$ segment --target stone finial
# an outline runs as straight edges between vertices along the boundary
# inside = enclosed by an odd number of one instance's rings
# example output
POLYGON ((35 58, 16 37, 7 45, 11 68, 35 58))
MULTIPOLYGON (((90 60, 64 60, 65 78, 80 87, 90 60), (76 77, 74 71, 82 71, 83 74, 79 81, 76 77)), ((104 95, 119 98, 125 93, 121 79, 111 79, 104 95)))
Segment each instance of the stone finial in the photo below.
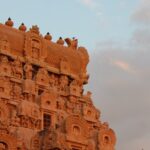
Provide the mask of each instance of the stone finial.
POLYGON ((57 41, 57 44, 64 45, 64 41, 61 36, 57 41))
POLYGON ((51 42, 52 38, 52 37, 48 31, 47 34, 43 37, 47 40, 50 40, 51 42))
POLYGON ((74 49, 77 49, 78 45, 78 39, 77 39, 73 37, 73 39, 67 38, 65 40, 69 48, 70 47, 74 49))
POLYGON ((19 27, 19 31, 20 30, 25 32, 27 28, 26 27, 23 22, 19 27))
POLYGON ((31 29, 30 27, 30 32, 34 33, 39 35, 40 31, 39 32, 39 27, 37 25, 33 25, 31 29))
POLYGON ((14 24, 10 17, 9 17, 7 21, 6 20, 5 25, 12 27, 13 27, 14 24))

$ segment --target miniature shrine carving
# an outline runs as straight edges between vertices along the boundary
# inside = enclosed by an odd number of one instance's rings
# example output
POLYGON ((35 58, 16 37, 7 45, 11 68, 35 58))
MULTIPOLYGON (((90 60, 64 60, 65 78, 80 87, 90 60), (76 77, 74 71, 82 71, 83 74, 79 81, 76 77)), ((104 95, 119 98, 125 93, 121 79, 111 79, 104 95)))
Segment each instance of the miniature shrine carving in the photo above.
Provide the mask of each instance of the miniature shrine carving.
POLYGON ((89 76, 86 69, 89 61, 89 57, 87 51, 84 47, 78 47, 78 40, 74 38, 73 39, 67 38, 64 41, 61 37, 55 42, 52 41, 52 36, 48 33, 44 36, 41 35, 38 26, 33 26, 28 31, 23 22, 17 30, 13 26, 13 21, 9 18, 5 24, 0 24, 0 150, 115 150, 116 137, 114 131, 109 127, 108 123, 102 122, 100 116, 101 113, 93 104, 91 96, 91 92, 84 93, 84 85, 88 83, 89 76), (65 44, 66 41, 67 47, 65 44))

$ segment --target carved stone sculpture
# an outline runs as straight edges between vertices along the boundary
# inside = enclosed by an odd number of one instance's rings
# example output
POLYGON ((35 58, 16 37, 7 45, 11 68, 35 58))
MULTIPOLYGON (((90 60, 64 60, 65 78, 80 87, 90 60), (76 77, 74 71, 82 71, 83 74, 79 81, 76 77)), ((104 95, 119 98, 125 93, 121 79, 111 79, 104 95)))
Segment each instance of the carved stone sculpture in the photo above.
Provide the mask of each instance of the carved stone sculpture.
POLYGON ((15 59, 17 60, 14 60, 13 64, 12 62, 13 67, 12 68, 14 77, 20 79, 22 79, 23 75, 23 70, 21 61, 19 59, 15 59))
POLYGON ((32 79, 32 75, 33 69, 31 64, 27 62, 24 67, 25 75, 26 79, 32 79))
POLYGON ((53 37, 49 34, 42 36, 39 29, 36 25, 26 31, 27 27, 23 24, 17 29, 13 28, 13 21, 9 18, 5 25, 0 23, 0 150, 115 150, 116 138, 114 131, 110 128, 108 124, 100 121, 100 111, 94 106, 91 95, 91 92, 83 93, 83 86, 88 83, 87 65, 89 61, 89 57, 87 51, 84 47, 78 47, 78 39, 65 39, 68 46, 65 46, 62 37, 56 43, 51 41, 53 37))
POLYGON ((7 76, 11 76, 12 70, 10 63, 8 60, 7 56, 1 55, 0 58, 0 73, 7 76))

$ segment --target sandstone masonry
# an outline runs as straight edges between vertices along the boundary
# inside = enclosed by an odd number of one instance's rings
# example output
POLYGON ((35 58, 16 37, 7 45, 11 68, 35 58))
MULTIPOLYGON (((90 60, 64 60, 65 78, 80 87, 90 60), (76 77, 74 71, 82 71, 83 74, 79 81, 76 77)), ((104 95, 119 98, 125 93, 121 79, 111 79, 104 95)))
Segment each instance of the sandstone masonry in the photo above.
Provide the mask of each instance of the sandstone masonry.
POLYGON ((78 40, 68 38, 64 40, 60 37, 56 43, 52 42, 52 36, 48 33, 44 37, 41 35, 38 27, 34 26, 26 32, 26 26, 22 23, 19 29, 13 28, 13 22, 10 18, 4 24, 0 24, 0 150, 114 150, 116 139, 114 131, 110 129, 108 123, 102 123, 100 120, 100 112, 93 104, 90 91, 83 95, 83 85, 88 83, 89 76, 87 74, 86 67, 89 61, 89 57, 87 51, 84 47, 78 47, 78 40))

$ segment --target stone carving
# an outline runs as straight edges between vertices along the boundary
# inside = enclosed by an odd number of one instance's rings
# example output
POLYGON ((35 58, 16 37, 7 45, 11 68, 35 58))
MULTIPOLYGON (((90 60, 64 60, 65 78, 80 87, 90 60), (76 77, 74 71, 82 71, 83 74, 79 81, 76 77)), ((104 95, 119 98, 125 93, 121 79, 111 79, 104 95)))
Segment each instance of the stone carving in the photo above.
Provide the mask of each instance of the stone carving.
POLYGON ((10 26, 8 27, 13 27, 14 24, 10 17, 9 17, 7 21, 6 20, 5 25, 10 26))
POLYGON ((75 107, 75 102, 73 97, 71 97, 66 103, 67 112, 70 113, 72 113, 75 107))
POLYGON ((34 25, 36 26, 32 26, 32 29, 31 27, 30 31, 27 32, 25 38, 25 46, 24 51, 25 57, 29 59, 30 60, 34 61, 41 60, 39 61, 44 61, 44 60, 47 56, 47 51, 45 50, 46 48, 47 43, 43 41, 45 40, 43 38, 40 34, 40 32, 38 26, 34 25))
POLYGON ((76 102, 75 107, 73 111, 75 114, 81 114, 82 106, 82 104, 81 103, 77 103, 76 102))
POLYGON ((58 130, 59 129, 50 128, 48 132, 47 130, 46 136, 45 134, 43 149, 46 150, 52 149, 53 150, 57 149, 59 150, 59 149, 63 150, 67 149, 65 150, 69 149, 66 143, 65 142, 65 135, 58 130))
POLYGON ((10 125, 15 127, 19 127, 20 125, 20 118, 18 116, 14 116, 11 120, 10 125))
POLYGON ((0 104, 0 126, 8 126, 8 125, 9 121, 8 123, 9 113, 10 113, 6 103, 1 101, 0 104))
POLYGON ((73 49, 77 49, 78 44, 78 40, 74 38, 71 40, 70 38, 66 38, 65 40, 69 48, 70 47, 73 49))
POLYGON ((68 77, 64 75, 62 75, 61 77, 60 75, 59 82, 59 90, 63 92, 67 92, 68 88, 69 80, 68 82, 68 77))
POLYGON ((64 41, 61 36, 57 41, 57 44, 64 45, 64 41))
POLYGON ((11 87, 11 85, 9 79, 2 76, 0 76, 0 97, 3 98, 10 99, 11 87))
POLYGON ((96 148, 95 143, 93 140, 89 140, 88 142, 88 146, 87 150, 95 150, 95 146, 96 148))
POLYGON ((22 127, 34 129, 40 129, 41 127, 40 113, 38 105, 34 103, 26 101, 24 101, 20 103, 18 110, 18 115, 20 119, 20 124, 22 127))
POLYGON ((86 140, 87 135, 87 131, 86 133, 88 126, 85 120, 81 117, 77 115, 72 115, 67 118, 66 119, 66 128, 65 126, 67 134, 69 139, 73 140, 74 141, 79 140, 83 141, 86 140))
POLYGON ((59 97, 57 100, 57 109, 62 110, 66 109, 65 108, 65 103, 66 99, 62 97, 59 97))
POLYGON ((48 110, 52 110, 56 109, 56 101, 57 95, 55 93, 46 91, 42 93, 40 97, 40 101, 41 105, 42 108, 48 110))
POLYGON ((23 72, 22 63, 18 58, 15 60, 14 61, 12 64, 13 65, 12 69, 14 77, 18 79, 22 79, 23 77, 23 72))
POLYGON ((21 85, 20 85, 17 83, 13 83, 12 88, 11 94, 12 98, 18 101, 22 101, 21 100, 23 97, 22 93, 22 89, 21 85))
POLYGON ((26 101, 22 101, 22 103, 21 101, 18 109, 18 115, 21 116, 27 116, 32 118, 39 119, 40 117, 40 113, 39 106, 35 103, 26 101))
POLYGON ((36 82, 43 85, 48 85, 49 83, 49 76, 47 70, 44 68, 40 68, 38 71, 37 75, 36 76, 36 82))
POLYGON ((82 92, 82 83, 81 85, 80 81, 74 80, 70 83, 70 95, 72 95, 80 97, 80 96, 82 92))
POLYGON ((100 116, 100 111, 99 111, 92 105, 86 104, 85 106, 84 104, 83 110, 83 114, 86 120, 95 122, 98 121, 98 120, 100 116))
POLYGON ((31 29, 30 27, 30 32, 36 34, 38 34, 38 36, 40 32, 39 31, 39 27, 37 25, 33 25, 31 29))
POLYGON ((34 40, 33 38, 31 45, 32 43, 32 58, 37 59, 39 58, 40 54, 40 42, 38 40, 34 40))
POLYGON ((28 79, 24 80, 23 85, 23 87, 24 99, 30 101, 30 102, 34 102, 35 101, 36 89, 35 82, 31 81, 33 80, 28 79))
POLYGON ((32 74, 33 70, 32 65, 28 62, 27 62, 24 67, 25 74, 25 78, 28 79, 32 79, 32 74))
POLYGON ((49 83, 51 88, 57 88, 58 84, 58 77, 55 76, 57 75, 51 74, 49 77, 49 83))
POLYGON ((87 70, 86 72, 86 67, 89 61, 89 56, 87 50, 83 47, 79 47, 78 50, 79 54, 82 59, 81 58, 82 62, 82 66, 81 68, 82 70, 81 71, 84 79, 85 78, 87 81, 88 79, 88 76, 86 74, 87 70), (86 79, 86 78, 87 78, 87 79, 86 79))
POLYGON ((38 135, 34 136, 31 140, 31 150, 40 150, 41 146, 40 137, 38 135))
POLYGON ((13 136, 9 134, 4 133, 0 133, 0 147, 1 149, 0 150, 16 150, 17 148, 17 141, 16 137, 13 136))
POLYGON ((115 150, 114 147, 114 146, 116 142, 116 138, 113 130, 109 128, 109 127, 108 123, 104 122, 101 126, 100 132, 99 132, 98 136, 99 146, 98 144, 99 148, 100 149, 105 150, 109 149, 110 150, 115 150))
POLYGON ((33 118, 26 116, 20 116, 20 126, 23 127, 32 129, 36 129, 40 130, 41 128, 41 120, 33 118))
POLYGON ((95 108, 92 101, 91 92, 83 93, 83 86, 88 83, 89 76, 86 71, 89 58, 87 51, 84 47, 78 47, 78 39, 65 39, 68 46, 64 45, 64 41, 61 37, 56 43, 52 41, 52 37, 49 33, 45 36, 41 36, 38 26, 32 26, 27 32, 25 24, 21 24, 18 30, 10 27, 13 27, 13 21, 9 18, 5 25, 0 24, 0 149, 13 150, 114 150, 115 148, 116 139, 114 131, 110 129, 107 123, 102 123, 100 119, 100 111, 95 108))
POLYGON ((11 76, 12 71, 11 66, 8 60, 7 56, 2 55, 1 57, 0 55, 0 73, 6 75, 7 76, 11 76))
POLYGON ((5 51, 10 52, 10 45, 8 41, 6 36, 1 36, 0 39, 0 49, 5 51))
POLYGON ((47 33, 44 37, 44 39, 48 40, 49 41, 53 40, 52 39, 52 37, 48 31, 47 33))
POLYGON ((66 74, 70 73, 70 66, 66 58, 61 58, 60 61, 60 72, 64 74, 66 74))
POLYGON ((25 32, 27 28, 26 27, 23 22, 19 27, 19 28, 20 31, 24 31, 25 32))

